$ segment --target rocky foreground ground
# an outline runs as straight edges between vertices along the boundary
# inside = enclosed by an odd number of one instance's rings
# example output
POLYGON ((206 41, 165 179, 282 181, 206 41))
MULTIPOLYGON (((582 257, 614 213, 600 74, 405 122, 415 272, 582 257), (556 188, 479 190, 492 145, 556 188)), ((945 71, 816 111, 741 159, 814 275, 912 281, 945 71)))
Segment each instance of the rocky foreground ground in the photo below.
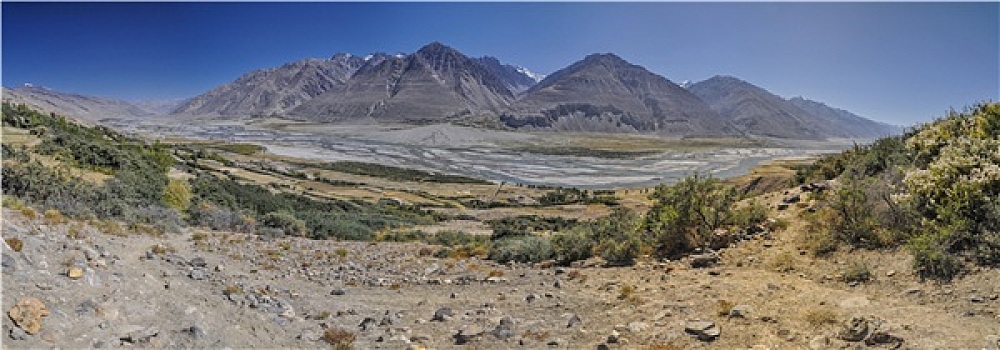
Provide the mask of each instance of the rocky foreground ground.
MULTIPOLYGON (((417 243, 379 243, 316 241, 294 238, 266 241, 251 235, 196 230, 159 237, 111 232, 84 223, 48 221, 3 209, 3 312, 3 347, 16 348, 183 347, 233 348, 262 347, 329 348, 333 342, 351 343, 356 348, 642 348, 663 349, 686 348, 822 349, 831 348, 997 349, 1000 345, 1000 271, 980 269, 948 285, 921 281, 911 274, 905 253, 846 252, 828 259, 814 259, 795 247, 797 224, 782 231, 761 234, 712 256, 664 262, 642 259, 633 267, 600 267, 600 260, 568 267, 507 265, 471 258, 435 258, 436 247, 417 243), (839 268, 857 256, 872 262, 872 282, 847 284, 838 278, 839 268)), ((777 215, 794 215, 794 207, 777 215)))

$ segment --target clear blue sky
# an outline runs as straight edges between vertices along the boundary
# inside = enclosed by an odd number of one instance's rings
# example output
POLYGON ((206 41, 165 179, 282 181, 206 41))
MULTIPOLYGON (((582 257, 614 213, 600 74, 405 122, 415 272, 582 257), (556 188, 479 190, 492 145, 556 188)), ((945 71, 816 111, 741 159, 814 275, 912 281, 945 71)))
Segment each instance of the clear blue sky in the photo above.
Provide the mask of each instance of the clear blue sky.
POLYGON ((717 74, 734 75, 785 97, 803 95, 874 119, 904 124, 925 120, 985 99, 999 100, 1000 60, 999 3, 499 3, 2 3, 2 80, 5 87, 29 82, 63 91, 128 99, 159 99, 192 97, 249 71, 309 57, 329 57, 335 53, 412 52, 430 41, 440 41, 472 56, 491 55, 547 75, 594 52, 611 52, 675 81, 699 81, 717 74))

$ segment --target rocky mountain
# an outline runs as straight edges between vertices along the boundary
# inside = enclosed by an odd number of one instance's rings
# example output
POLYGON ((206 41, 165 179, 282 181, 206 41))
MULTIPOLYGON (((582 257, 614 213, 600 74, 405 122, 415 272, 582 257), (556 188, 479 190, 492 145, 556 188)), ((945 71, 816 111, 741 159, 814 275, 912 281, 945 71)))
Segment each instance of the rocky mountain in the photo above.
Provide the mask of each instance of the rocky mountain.
POLYGON ((496 58, 489 56, 475 59, 476 62, 482 65, 485 69, 499 78, 510 91, 516 94, 523 92, 540 81, 543 77, 522 67, 502 63, 496 58))
POLYGON ((291 115, 308 120, 331 121, 366 119, 416 122, 435 121, 493 111, 506 107, 514 100, 514 95, 502 80, 476 61, 445 45, 436 42, 425 46, 413 54, 387 57, 380 62, 373 61, 364 65, 346 83, 312 99, 291 111, 291 115))
POLYGON ((144 116, 152 113, 125 101, 116 99, 90 96, 57 91, 34 85, 26 84, 13 89, 3 88, 2 93, 2 101, 17 104, 25 104, 37 110, 93 121, 110 117, 127 117, 144 116))
POLYGON ((500 119, 510 126, 583 131, 630 131, 653 132, 670 135, 729 135, 738 132, 707 105, 689 92, 663 77, 655 74, 640 66, 632 64, 613 54, 594 54, 550 75, 526 92, 500 119))
POLYGON ((712 107, 711 108, 731 121, 745 132, 757 135, 781 138, 798 139, 822 139, 828 136, 841 136, 839 131, 820 118, 814 116, 782 98, 754 85, 730 76, 716 76, 707 80, 691 85, 688 90, 712 107))
MULTIPOLYGON (((173 114, 200 115, 259 115, 282 114, 321 94, 343 85, 360 67, 366 63, 366 59, 348 54, 338 54, 329 59, 307 59, 286 64, 279 67, 254 71, 242 76, 235 81, 218 87, 187 101, 175 110, 173 114)), ((368 58, 370 59, 382 59, 384 55, 368 58)))
POLYGON ((792 104, 813 115, 828 120, 833 121, 844 133, 850 137, 855 137, 872 138, 881 137, 892 134, 897 134, 902 131, 900 127, 867 119, 845 110, 829 106, 823 103, 799 97, 795 97, 787 100, 792 104))

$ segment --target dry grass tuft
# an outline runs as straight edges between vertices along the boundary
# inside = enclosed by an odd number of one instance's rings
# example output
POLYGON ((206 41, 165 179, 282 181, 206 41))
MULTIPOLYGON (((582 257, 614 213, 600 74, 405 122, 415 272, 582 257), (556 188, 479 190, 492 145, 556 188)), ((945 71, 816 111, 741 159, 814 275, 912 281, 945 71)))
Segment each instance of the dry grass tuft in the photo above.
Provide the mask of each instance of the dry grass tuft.
POLYGON ((825 325, 838 323, 838 314, 830 308, 815 308, 807 311, 804 316, 805 320, 814 327, 819 327, 825 325))
POLYGON ((333 347, 333 349, 351 349, 356 338, 354 333, 344 329, 336 327, 330 327, 325 330, 323 334, 323 339, 333 347))

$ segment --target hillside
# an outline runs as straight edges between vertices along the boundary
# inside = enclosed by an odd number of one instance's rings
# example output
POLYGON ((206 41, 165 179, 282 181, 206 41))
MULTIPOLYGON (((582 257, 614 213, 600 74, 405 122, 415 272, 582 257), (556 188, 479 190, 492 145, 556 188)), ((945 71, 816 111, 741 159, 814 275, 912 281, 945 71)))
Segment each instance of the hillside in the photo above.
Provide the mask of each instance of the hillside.
POLYGON ((103 118, 116 117, 132 117, 149 115, 153 113, 122 100, 97 97, 61 92, 38 86, 27 85, 11 89, 2 88, 3 103, 24 104, 38 110, 68 116, 75 117, 90 121, 96 121, 103 118))
POLYGON ((991 104, 950 116, 908 134, 794 167, 802 185, 743 199, 727 182, 696 176, 653 188, 610 191, 501 187, 471 179, 355 162, 325 163, 269 156, 251 145, 200 142, 150 143, 12 106, 4 107, 3 265, 4 345, 11 347, 343 347, 626 348, 839 348, 852 347, 975 348, 1000 346, 996 246, 999 148, 1000 105, 991 104), (898 181, 888 197, 881 181, 898 181), (906 209, 927 220, 907 221, 906 209), (903 179, 885 176, 896 170, 909 174, 903 179), (878 204, 890 199, 900 207, 878 204), (948 195, 964 188, 964 196, 948 195))

